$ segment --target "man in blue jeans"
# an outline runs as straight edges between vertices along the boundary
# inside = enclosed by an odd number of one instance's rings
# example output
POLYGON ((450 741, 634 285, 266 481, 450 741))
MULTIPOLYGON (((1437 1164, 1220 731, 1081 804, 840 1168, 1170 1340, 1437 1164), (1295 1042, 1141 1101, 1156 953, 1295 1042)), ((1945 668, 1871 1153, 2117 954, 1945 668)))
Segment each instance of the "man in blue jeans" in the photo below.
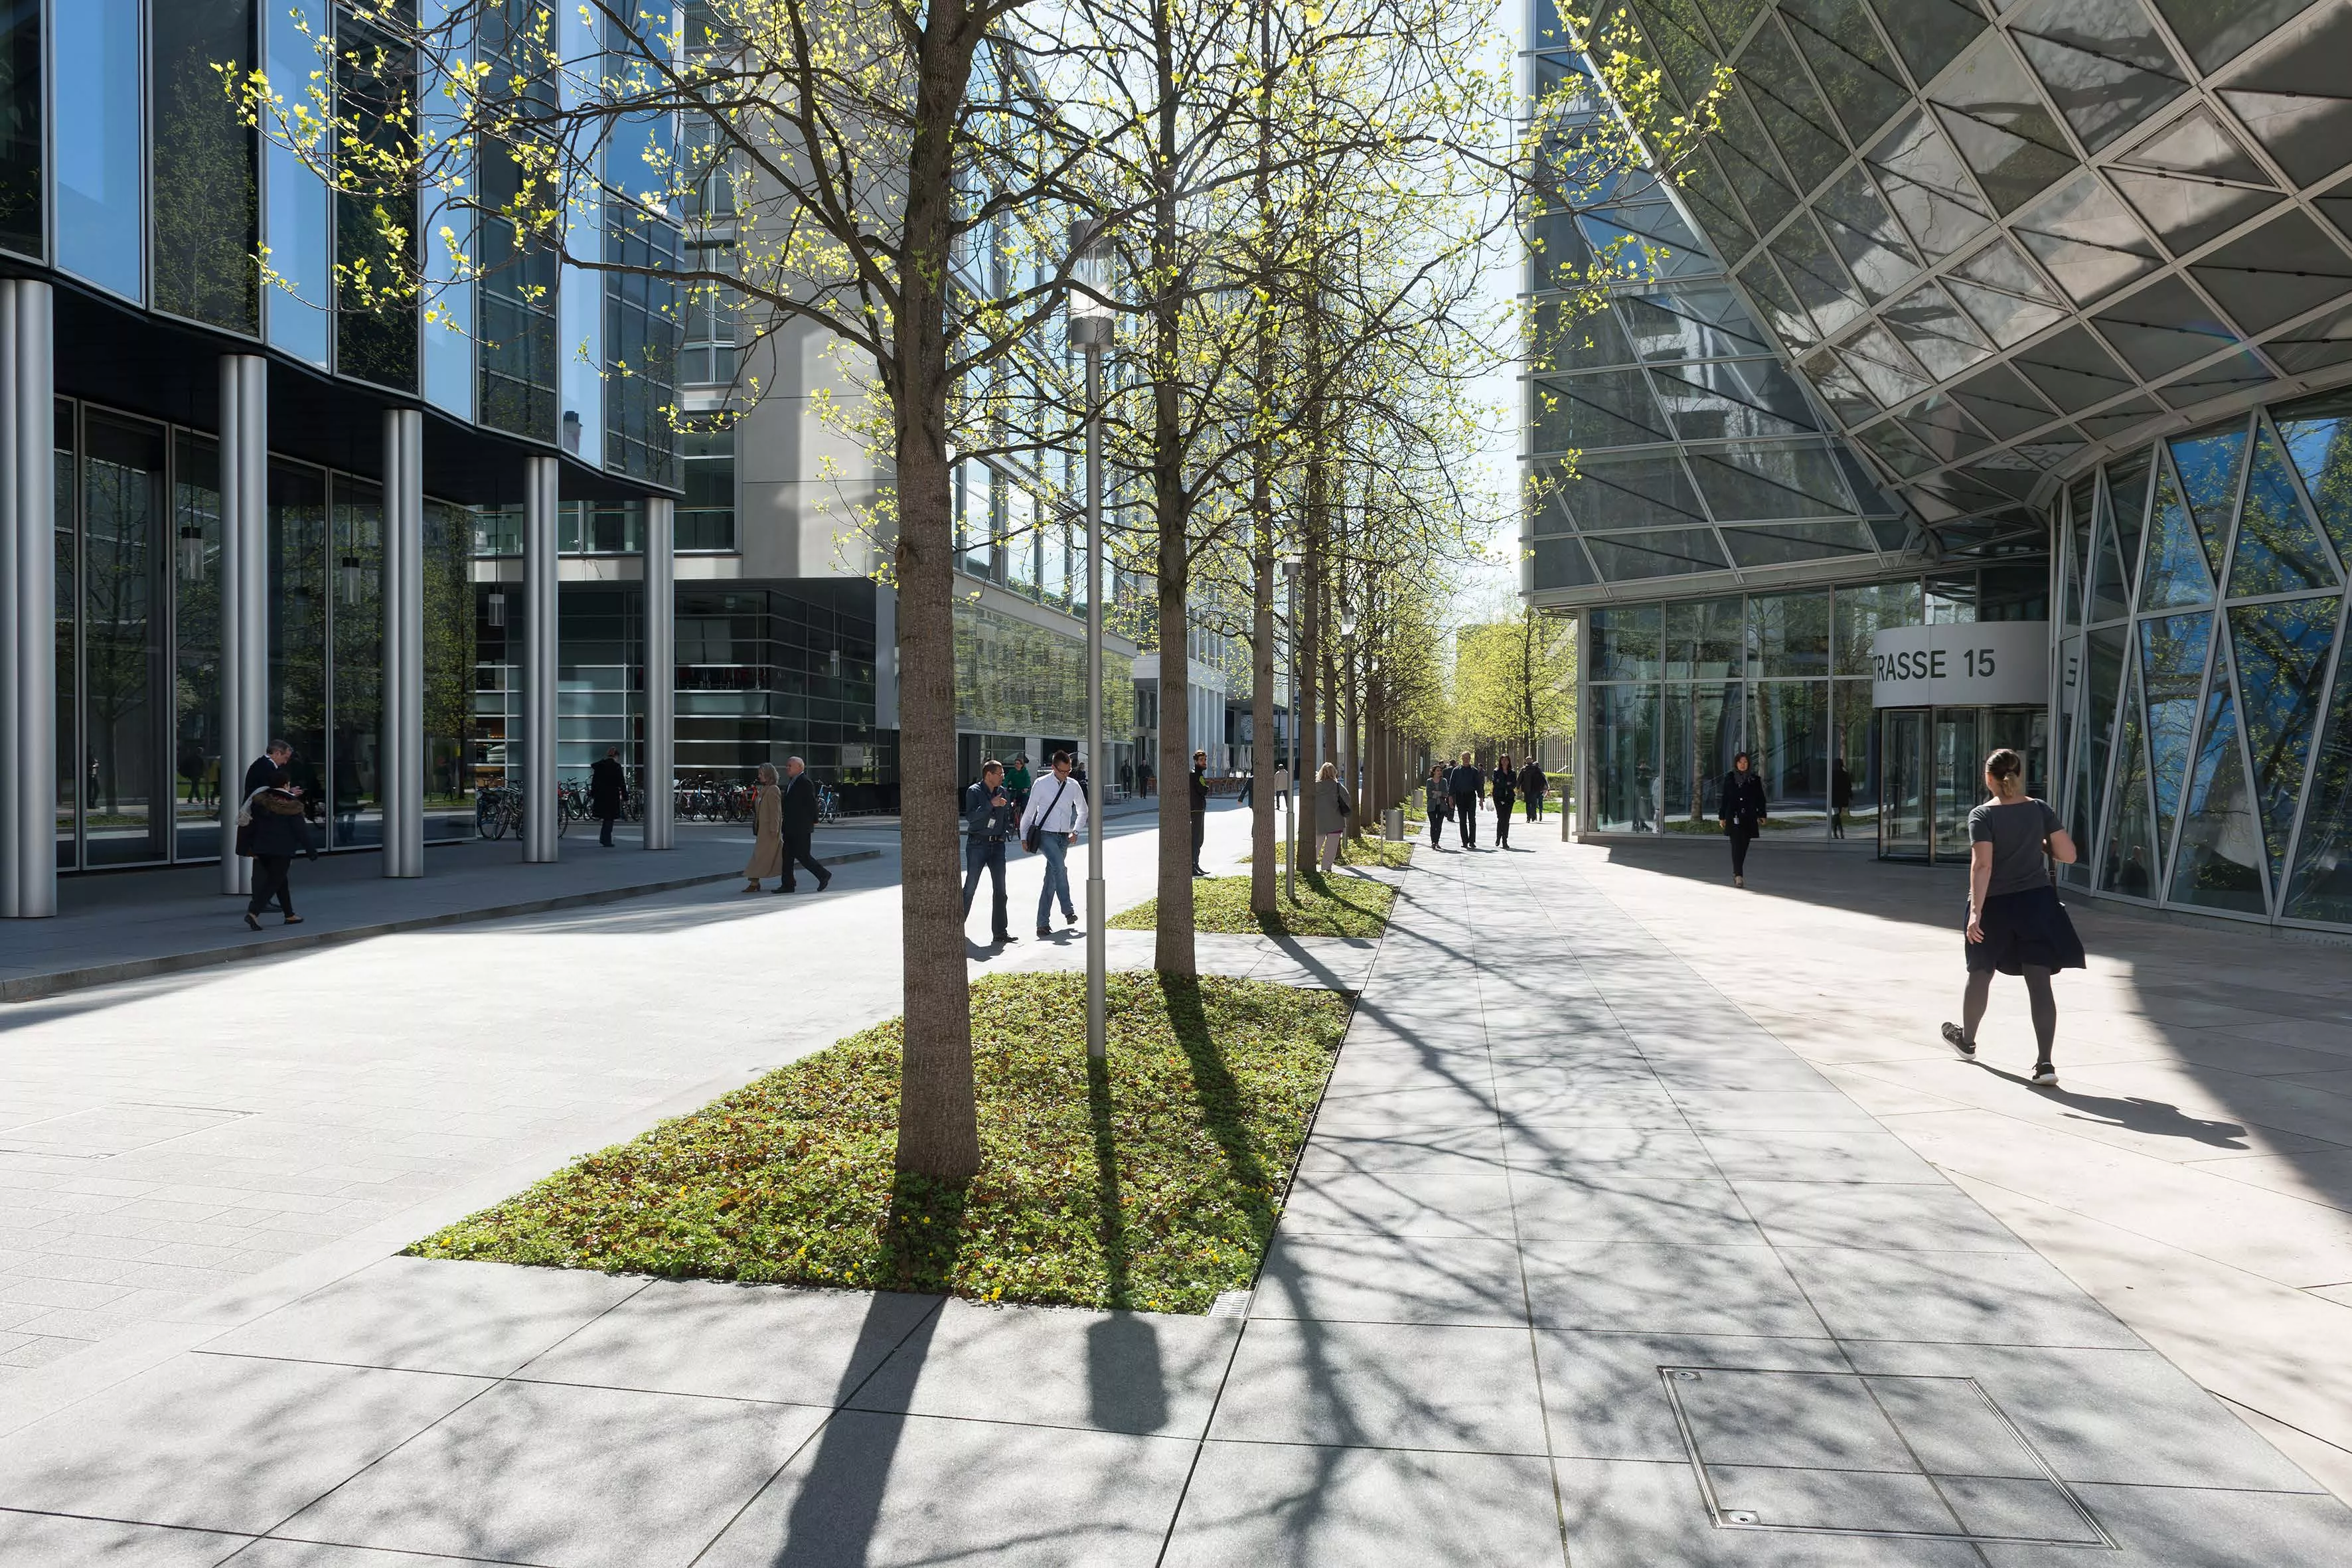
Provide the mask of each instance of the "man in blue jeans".
POLYGON ((1009 931, 1006 885, 1006 844, 1014 833, 1018 809, 1004 784, 1004 769, 993 758, 984 763, 980 780, 966 790, 963 813, 966 826, 963 911, 967 919, 983 871, 992 878, 992 932, 994 944, 1000 946, 1017 941, 1009 931))
POLYGON ((1071 777, 1072 757, 1066 750, 1054 752, 1052 775, 1034 784, 1020 823, 1024 844, 1032 843, 1045 860, 1045 877, 1038 904, 1036 935, 1041 938, 1051 936, 1048 923, 1054 900, 1057 896, 1067 925, 1076 926, 1076 913, 1066 867, 1066 848, 1087 819, 1085 790, 1071 777))

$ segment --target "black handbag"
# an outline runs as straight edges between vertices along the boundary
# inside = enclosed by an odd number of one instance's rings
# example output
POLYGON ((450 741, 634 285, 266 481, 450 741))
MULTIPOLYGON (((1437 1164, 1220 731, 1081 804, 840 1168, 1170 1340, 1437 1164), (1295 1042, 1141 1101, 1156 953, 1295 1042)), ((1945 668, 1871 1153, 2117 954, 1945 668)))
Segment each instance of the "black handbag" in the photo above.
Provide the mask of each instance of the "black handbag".
POLYGON ((1059 780, 1056 795, 1045 812, 1040 813, 1033 825, 1024 832, 1023 845, 1024 852, 1034 855, 1040 852, 1043 830, 1042 822, 1057 805, 1067 785, 1067 780, 1059 780))

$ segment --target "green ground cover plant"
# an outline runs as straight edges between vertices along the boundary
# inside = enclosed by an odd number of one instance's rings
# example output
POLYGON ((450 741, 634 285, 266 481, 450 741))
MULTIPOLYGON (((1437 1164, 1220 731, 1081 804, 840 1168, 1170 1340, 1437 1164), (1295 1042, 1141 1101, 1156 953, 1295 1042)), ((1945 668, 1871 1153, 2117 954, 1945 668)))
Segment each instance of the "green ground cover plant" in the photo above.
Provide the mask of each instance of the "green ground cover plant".
MULTIPOLYGON (((1321 873, 1303 867, 1296 877, 1297 899, 1285 898, 1277 882, 1277 910, 1273 914, 1261 914, 1250 909, 1251 877, 1245 876, 1196 879, 1193 884, 1195 930, 1206 933, 1378 938, 1385 928, 1396 895, 1393 887, 1366 879, 1321 873)), ((1156 900, 1146 901, 1111 919, 1113 930, 1156 930, 1156 900)))
POLYGON ((1090 1068, 1085 1051, 1083 973, 992 975, 971 988, 982 1171, 969 1182, 949 1183, 894 1172, 901 1026, 895 1019, 853 1036, 629 1142, 586 1156, 523 1192, 416 1243, 410 1255, 709 1279, 950 1293, 981 1300, 1197 1313, 1254 1279, 1349 1015, 1344 995, 1263 982, 1124 972, 1109 975, 1108 1064, 1090 1068))
MULTIPOLYGON (((1413 846, 1410 840, 1390 841, 1377 837, 1352 837, 1343 838, 1339 865, 1402 869, 1410 865, 1413 846)), ((1277 841, 1273 860, 1278 866, 1286 864, 1287 843, 1277 841)), ((1311 847, 1304 858, 1311 862, 1316 858, 1311 847)), ((1250 863, 1255 855, 1243 857, 1243 863, 1250 863)))

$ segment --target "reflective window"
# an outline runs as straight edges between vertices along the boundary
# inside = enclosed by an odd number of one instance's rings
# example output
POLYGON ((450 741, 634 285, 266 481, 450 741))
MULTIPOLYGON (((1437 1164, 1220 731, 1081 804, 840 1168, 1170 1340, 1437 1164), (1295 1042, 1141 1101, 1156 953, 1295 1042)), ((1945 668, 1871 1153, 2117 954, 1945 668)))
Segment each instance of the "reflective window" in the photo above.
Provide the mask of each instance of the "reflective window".
POLYGON ((2326 741, 2314 754, 2312 787, 2296 856, 2296 868, 2283 912, 2291 918, 2352 924, 2352 672, 2343 668, 2341 651, 2326 741))
MULTIPOLYGON (((416 388, 420 348, 416 300, 410 291, 419 265, 416 193, 404 185, 388 195, 344 193, 335 199, 335 240, 340 276, 336 316, 336 368, 343 374, 406 391, 416 388)), ((348 135, 380 154, 395 158, 409 155, 415 142, 413 114, 417 79, 412 58, 394 48, 383 30, 355 14, 343 16, 336 40, 338 110, 348 121, 348 135)))
POLYGON ((160 427, 94 414, 85 420, 82 469, 82 758, 84 865, 101 866, 165 859, 169 854, 173 788, 172 763, 157 742, 169 731, 173 701, 167 635, 173 556, 167 539, 164 439, 160 427))
POLYGON ((216 66, 238 76, 253 63, 255 33, 252 0, 221 0, 215 4, 156 5, 151 10, 154 246, 154 304, 158 309, 246 334, 258 333, 260 307, 256 250, 259 236, 258 145, 255 132, 240 123, 239 110, 224 90, 216 66))
POLYGON ((53 66, 57 90, 57 256, 60 268, 131 300, 142 299, 142 116, 139 85, 142 78, 140 0, 79 0, 54 9, 53 66))
MULTIPOLYGON (((736 461, 737 430, 731 426, 720 432, 689 431, 683 436, 682 478, 685 495, 675 514, 675 548, 681 552, 724 552, 735 549, 736 461)), ((974 467, 966 463, 958 471, 974 467)))
POLYGON ((2262 834, 2247 777, 2236 710, 2224 659, 2217 668, 2205 711, 2184 804, 2184 818, 2175 856, 2170 897, 2173 902, 2259 915, 2265 910, 2262 834))
POLYGON ((2151 762, 2151 779, 2159 845, 2170 843, 2203 685, 2211 616, 2202 613, 2139 623, 2143 687, 2147 706, 2151 762))
POLYGON ((1590 613, 1593 680, 1655 679, 1660 672, 1662 611, 1658 605, 1599 608, 1590 613))
POLYGON ((2330 596, 2233 607, 2228 613, 2233 658, 2239 673, 2256 800, 2260 805, 2273 887, 2284 880, 2284 858, 2308 756, 2313 744, 2337 614, 2338 599, 2330 596))
MULTIPOLYGON (((175 787, 178 796, 175 857, 184 860, 218 855, 223 770, 241 768, 242 763, 223 754, 221 648, 222 543, 217 444, 203 437, 182 432, 173 457, 172 567, 173 595, 175 787)), ((234 791, 242 778, 231 775, 228 786, 234 791)))
MULTIPOLYGON (((322 367, 331 362, 331 310, 334 283, 331 270, 332 216, 326 184, 293 150, 271 143, 263 151, 266 168, 265 241, 274 279, 265 296, 268 342, 295 357, 322 367)), ((264 58, 269 79, 291 107, 305 100, 312 73, 321 68, 313 42, 298 24, 296 6, 263 4, 264 58)))
POLYGON ((2227 590, 2231 597, 2244 597, 2338 586, 2337 574, 2317 528, 2304 509, 2275 438, 2267 426, 2258 426, 2254 458, 2241 513, 2227 590))
POLYGON ((1831 595, 1826 592, 1752 596, 1748 602, 1748 674, 1766 677, 1815 676, 1828 674, 1831 635, 1831 595))
POLYGON ((39 0, 0 0, 0 246, 33 258, 43 254, 43 75, 39 0))
POLYGON ((1658 832, 1664 807, 1664 787, 1658 772, 1659 688, 1654 684, 1596 687, 1590 689, 1597 710, 1591 750, 1595 777, 1590 803, 1599 831, 1658 832))
POLYGON ((329 796, 333 847, 382 843, 381 743, 382 715, 383 521, 381 490, 376 486, 338 476, 335 480, 332 524, 332 746, 329 796))
POLYGON ((294 748, 289 770, 317 822, 326 797, 329 679, 327 563, 330 520, 324 475, 306 468, 274 462, 269 468, 267 578, 268 603, 268 729, 294 748))
POLYGON ((425 832, 427 842, 474 837, 473 703, 477 653, 477 600, 471 578, 471 519, 466 508, 428 500, 424 509, 422 546, 425 674, 423 710, 425 734, 423 742, 425 832))

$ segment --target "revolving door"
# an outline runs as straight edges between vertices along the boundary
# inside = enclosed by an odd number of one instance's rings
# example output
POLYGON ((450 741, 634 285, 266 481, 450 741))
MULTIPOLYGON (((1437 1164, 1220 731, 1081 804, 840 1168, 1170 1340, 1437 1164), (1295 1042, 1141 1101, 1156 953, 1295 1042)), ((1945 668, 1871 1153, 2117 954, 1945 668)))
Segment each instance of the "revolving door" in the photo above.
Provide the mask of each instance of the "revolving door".
POLYGON ((1880 858, 1944 863, 1967 861, 1969 854, 1968 814, 1987 798, 1982 780, 1983 759, 1993 750, 2006 745, 2025 758, 2027 793, 2047 800, 2048 714, 2043 707, 1885 708, 1878 710, 1881 773, 1878 855, 1880 858))

